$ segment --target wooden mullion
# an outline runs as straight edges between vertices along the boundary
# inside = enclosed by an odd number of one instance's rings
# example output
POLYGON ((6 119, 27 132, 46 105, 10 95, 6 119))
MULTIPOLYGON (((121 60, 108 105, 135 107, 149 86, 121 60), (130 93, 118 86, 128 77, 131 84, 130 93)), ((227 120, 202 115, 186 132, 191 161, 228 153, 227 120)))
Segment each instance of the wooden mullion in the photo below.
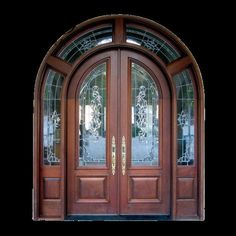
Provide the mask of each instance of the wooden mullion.
POLYGON ((117 43, 123 43, 125 40, 125 34, 124 19, 121 17, 117 17, 115 20, 114 35, 114 42, 117 43))
POLYGON ((65 75, 69 74, 69 73, 71 70, 72 66, 61 59, 58 58, 53 56, 49 56, 47 59, 46 63, 56 70, 57 71, 65 75))
POLYGON ((167 71, 173 76, 178 73, 185 69, 188 66, 192 63, 192 61, 190 57, 189 56, 185 56, 185 57, 178 59, 174 61, 167 65, 167 71))

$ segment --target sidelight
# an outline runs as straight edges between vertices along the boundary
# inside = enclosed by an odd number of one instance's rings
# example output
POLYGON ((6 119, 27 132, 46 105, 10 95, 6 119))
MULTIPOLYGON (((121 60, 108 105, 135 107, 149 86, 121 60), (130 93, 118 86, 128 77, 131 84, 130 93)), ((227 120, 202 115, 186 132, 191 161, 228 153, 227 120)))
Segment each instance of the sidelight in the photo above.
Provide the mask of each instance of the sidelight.
POLYGON ((61 92, 63 80, 64 78, 58 73, 50 69, 46 74, 46 83, 44 88, 43 105, 43 161, 45 165, 57 165, 60 163, 60 159, 61 153, 60 154, 61 130, 61 92))
POLYGON ((194 161, 194 104, 194 90, 190 74, 188 70, 184 70, 184 71, 178 74, 173 77, 176 86, 177 100, 177 136, 178 150, 177 165, 193 165, 194 161))

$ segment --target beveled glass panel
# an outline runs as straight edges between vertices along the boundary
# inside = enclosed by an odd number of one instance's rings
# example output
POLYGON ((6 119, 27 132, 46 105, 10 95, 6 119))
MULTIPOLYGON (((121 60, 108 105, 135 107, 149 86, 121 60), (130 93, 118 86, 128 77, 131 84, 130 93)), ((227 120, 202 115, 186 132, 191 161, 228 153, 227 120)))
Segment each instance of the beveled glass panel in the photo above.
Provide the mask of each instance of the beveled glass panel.
POLYGON ((177 161, 178 165, 193 165, 194 163, 194 106, 194 91, 192 82, 190 74, 188 70, 184 70, 184 71, 178 74, 173 77, 176 85, 177 103, 177 136, 178 154, 177 161))
POLYGON ((131 164, 134 166, 155 166, 159 165, 159 105, 158 90, 156 85, 153 79, 147 71, 142 67, 135 63, 132 63, 132 69, 131 73, 132 77, 132 103, 131 107, 132 141, 132 147, 131 164))
POLYGON ((65 78, 58 73, 52 70, 48 70, 46 74, 46 81, 44 89, 43 104, 43 117, 44 115, 43 124, 43 161, 45 165, 59 165, 61 156, 60 148, 61 136, 60 132, 61 124, 61 92, 63 80, 65 78))
POLYGON ((109 26, 91 31, 83 35, 79 35, 61 50, 57 53, 57 56, 67 62, 72 63, 77 59, 83 54, 92 48, 96 47, 96 46, 112 42, 112 26, 109 26))
POLYGON ((126 42, 141 46, 142 46, 153 52, 161 58, 165 63, 169 63, 181 57, 181 53, 166 41, 158 36, 146 31, 136 28, 135 27, 127 26, 126 32, 127 34, 126 42))
POLYGON ((79 166, 102 166, 106 165, 106 100, 106 63, 103 63, 95 68, 91 71, 83 82, 80 88, 79 95, 79 148, 79 166))

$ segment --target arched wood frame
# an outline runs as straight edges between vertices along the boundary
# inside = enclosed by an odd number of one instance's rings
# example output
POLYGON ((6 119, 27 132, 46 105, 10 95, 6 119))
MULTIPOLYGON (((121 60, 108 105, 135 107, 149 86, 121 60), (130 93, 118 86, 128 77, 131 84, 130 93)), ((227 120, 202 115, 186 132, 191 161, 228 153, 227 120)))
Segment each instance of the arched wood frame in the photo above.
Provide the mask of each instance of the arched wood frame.
POLYGON ((200 70, 195 59, 190 51, 178 37, 161 25, 151 20, 141 17, 126 15, 111 15, 93 18, 78 25, 61 36, 57 41, 50 49, 44 58, 40 66, 35 83, 34 98, 34 111, 33 115, 34 135, 33 139, 34 151, 33 171, 34 175, 33 186, 33 220, 45 219, 45 217, 40 217, 40 188, 39 186, 40 178, 41 157, 40 146, 42 142, 41 98, 44 75, 47 68, 51 68, 65 76, 65 81, 62 90, 62 118, 61 123, 63 128, 62 129, 61 149, 62 153, 60 169, 61 181, 61 186, 60 190, 61 196, 61 211, 60 216, 56 219, 63 220, 66 215, 66 168, 66 132, 65 121, 66 117, 65 113, 66 109, 66 95, 70 79, 78 67, 87 59, 91 56, 110 49, 114 48, 118 49, 125 48, 141 53, 148 57, 160 67, 168 80, 170 88, 172 100, 172 141, 171 191, 171 219, 181 219, 176 212, 176 171, 177 167, 176 162, 176 134, 177 130, 176 119, 176 101, 175 84, 171 78, 176 74, 187 68, 191 68, 194 76, 194 87, 197 98, 197 112, 195 109, 197 115, 195 124, 197 124, 197 165, 198 172, 197 177, 198 181, 197 185, 198 191, 197 216, 191 218, 195 219, 204 220, 205 215, 204 192, 205 185, 204 182, 204 103, 204 89, 200 70), (76 62, 72 65, 54 56, 54 52, 64 44, 70 37, 86 29, 90 29, 105 23, 112 23, 113 27, 113 42, 108 44, 97 46, 91 49, 78 58, 76 62), (155 54, 145 48, 131 44, 126 43, 125 38, 125 23, 131 23, 135 25, 140 25, 164 35, 168 39, 174 42, 180 51, 185 55, 167 65, 163 63, 161 59, 155 54))

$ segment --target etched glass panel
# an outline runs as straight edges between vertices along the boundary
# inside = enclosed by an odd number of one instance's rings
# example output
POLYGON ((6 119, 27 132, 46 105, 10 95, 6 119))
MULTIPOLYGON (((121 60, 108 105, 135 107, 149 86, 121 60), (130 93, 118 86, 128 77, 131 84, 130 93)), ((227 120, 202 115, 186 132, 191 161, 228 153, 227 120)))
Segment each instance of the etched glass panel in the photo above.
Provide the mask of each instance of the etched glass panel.
POLYGON ((172 45, 163 39, 154 35, 151 33, 143 30, 128 26, 126 31, 127 35, 126 42, 145 47, 146 48, 158 55, 165 63, 169 63, 181 57, 181 56, 180 52, 175 49, 172 45))
POLYGON ((154 81, 148 72, 143 68, 137 64, 132 63, 132 100, 131 113, 132 135, 132 153, 131 164, 134 166, 154 166, 159 165, 159 107, 158 90, 156 85, 154 81))
POLYGON ((178 150, 177 165, 194 165, 194 91, 192 82, 190 74, 188 70, 184 70, 184 71, 178 74, 173 77, 176 85, 177 99, 177 129, 178 127, 177 134, 178 150))
POLYGON ((97 29, 76 37, 76 38, 69 42, 69 44, 67 45, 61 50, 57 54, 58 57, 70 63, 72 63, 83 54, 92 48, 96 47, 96 46, 112 42, 112 28, 113 27, 110 26, 98 29, 97 29))
POLYGON ((46 77, 46 82, 44 90, 43 105, 43 117, 44 115, 43 124, 43 161, 45 165, 59 165, 61 156, 60 148, 61 136, 60 132, 61 128, 61 92, 63 80, 64 78, 58 73, 52 70, 48 70, 46 77))
POLYGON ((106 63, 103 63, 91 71, 82 84, 80 89, 79 96, 79 161, 79 166, 104 166, 106 163, 106 154, 105 150, 106 146, 106 63))

